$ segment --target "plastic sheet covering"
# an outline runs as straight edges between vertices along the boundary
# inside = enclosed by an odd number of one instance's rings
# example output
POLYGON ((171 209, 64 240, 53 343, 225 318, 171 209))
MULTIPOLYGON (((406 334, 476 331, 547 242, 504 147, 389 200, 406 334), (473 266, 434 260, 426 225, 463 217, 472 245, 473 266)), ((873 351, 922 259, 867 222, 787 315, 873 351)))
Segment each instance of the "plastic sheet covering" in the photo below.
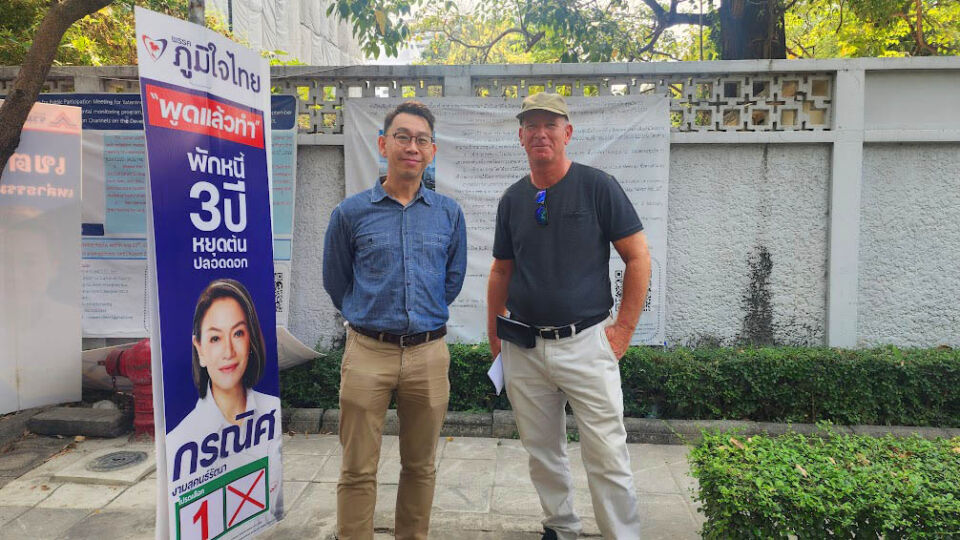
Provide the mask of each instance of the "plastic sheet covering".
POLYGON ((22 132, 20 144, 0 176, 0 414, 27 408, 80 400, 81 297, 80 288, 80 208, 81 112, 79 108, 36 103, 22 132))

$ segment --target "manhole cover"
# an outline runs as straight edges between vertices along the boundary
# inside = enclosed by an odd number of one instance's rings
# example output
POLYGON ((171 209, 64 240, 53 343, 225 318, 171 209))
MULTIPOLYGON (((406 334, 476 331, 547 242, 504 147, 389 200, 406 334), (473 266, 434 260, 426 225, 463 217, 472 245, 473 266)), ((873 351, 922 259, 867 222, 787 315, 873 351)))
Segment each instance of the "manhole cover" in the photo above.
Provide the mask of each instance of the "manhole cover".
POLYGON ((93 460, 87 464, 87 469, 94 472, 105 472, 119 470, 141 463, 147 459, 147 453, 140 451, 118 451, 106 454, 93 460))

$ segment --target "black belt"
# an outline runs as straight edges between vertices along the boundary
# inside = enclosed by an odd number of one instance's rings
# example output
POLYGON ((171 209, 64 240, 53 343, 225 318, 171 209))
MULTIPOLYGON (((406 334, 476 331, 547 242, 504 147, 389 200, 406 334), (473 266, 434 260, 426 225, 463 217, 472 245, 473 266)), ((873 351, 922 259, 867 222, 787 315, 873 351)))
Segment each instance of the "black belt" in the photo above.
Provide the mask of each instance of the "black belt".
POLYGON ((609 313, 604 313, 599 315, 585 319, 569 325, 556 327, 548 327, 542 328, 531 325, 535 334, 544 339, 563 339, 582 332, 587 329, 605 320, 609 317, 609 313))
POLYGON ((350 328, 360 334, 377 340, 383 342, 399 345, 401 347, 407 347, 414 346, 429 342, 440 338, 446 335, 447 329, 445 325, 437 329, 429 331, 412 334, 401 335, 367 329, 350 324, 350 328))

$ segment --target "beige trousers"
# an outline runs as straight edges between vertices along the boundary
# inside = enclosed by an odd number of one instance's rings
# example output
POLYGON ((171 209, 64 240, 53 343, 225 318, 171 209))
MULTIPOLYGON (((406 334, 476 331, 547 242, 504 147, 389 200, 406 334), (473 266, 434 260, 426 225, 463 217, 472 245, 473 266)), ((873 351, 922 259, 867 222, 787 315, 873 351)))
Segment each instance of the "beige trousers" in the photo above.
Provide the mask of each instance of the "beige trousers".
POLYGON ((435 460, 437 443, 449 400, 449 352, 443 338, 420 345, 404 348, 367 337, 348 329, 347 342, 341 369, 339 438, 342 446, 343 461, 337 489, 338 539, 343 540, 371 540, 373 536, 373 519, 377 493, 377 474, 385 414, 395 390, 400 433, 399 440, 401 467, 395 514, 395 537, 404 540, 427 540, 436 475, 435 460))
POLYGON ((598 526, 605 540, 636 540, 640 538, 640 522, 623 417, 623 402, 619 365, 604 332, 604 327, 613 321, 609 320, 573 336, 556 340, 537 338, 535 348, 526 349, 504 341, 501 349, 507 393, 514 411, 521 441, 528 452, 531 479, 538 492, 545 515, 544 526, 555 530, 560 540, 576 539, 582 528, 581 521, 573 508, 574 492, 566 446, 565 405, 569 402, 576 418, 580 437, 581 452, 598 526))

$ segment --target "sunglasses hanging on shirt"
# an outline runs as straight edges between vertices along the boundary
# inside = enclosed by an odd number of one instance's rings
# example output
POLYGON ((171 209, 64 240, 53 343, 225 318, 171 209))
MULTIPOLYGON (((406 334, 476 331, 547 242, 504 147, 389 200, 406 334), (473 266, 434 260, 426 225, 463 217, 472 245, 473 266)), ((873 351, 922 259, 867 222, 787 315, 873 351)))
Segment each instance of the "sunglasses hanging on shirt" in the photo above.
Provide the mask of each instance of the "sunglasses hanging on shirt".
POLYGON ((546 226, 548 223, 548 217, 546 205, 546 189, 537 192, 535 201, 537 205, 535 212, 535 219, 539 226, 546 226))

